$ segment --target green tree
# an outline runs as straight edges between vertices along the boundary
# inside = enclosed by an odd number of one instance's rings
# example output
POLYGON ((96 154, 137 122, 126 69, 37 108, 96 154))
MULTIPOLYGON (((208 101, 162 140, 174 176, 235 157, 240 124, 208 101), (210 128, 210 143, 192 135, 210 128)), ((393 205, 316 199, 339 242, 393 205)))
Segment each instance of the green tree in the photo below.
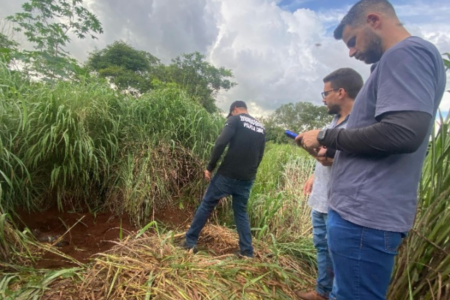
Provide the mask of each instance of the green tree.
POLYGON ((5 34, 1 33, 0 34, 0 49, 9 49, 13 50, 17 49, 18 43, 8 38, 5 34))
POLYGON ((325 126, 331 121, 332 117, 329 115, 325 106, 317 106, 309 102, 298 102, 294 104, 292 103, 285 104, 278 108, 273 114, 266 118, 264 122, 268 136, 268 138, 278 142, 283 141, 279 135, 287 129, 296 132, 301 132, 310 130, 323 128, 325 126))
POLYGON ((18 43, 10 39, 5 35, 2 33, 0 33, 0 61, 2 61, 8 64, 10 63, 12 58, 12 54, 16 53, 17 49, 18 43))
POLYGON ((270 141, 278 144, 287 143, 291 140, 287 138, 285 134, 285 129, 280 126, 276 123, 276 119, 271 116, 268 117, 263 117, 259 119, 264 126, 265 130, 265 133, 266 141, 270 141))
POLYGON ((142 93, 161 85, 174 83, 180 88, 186 91, 189 96, 200 103, 208 112, 215 112, 218 110, 215 104, 215 97, 220 90, 228 90, 237 84, 231 81, 233 76, 231 71, 222 67, 218 68, 205 61, 205 56, 197 52, 189 54, 184 54, 172 60, 171 64, 167 66, 161 63, 158 58, 147 52, 137 50, 123 42, 115 42, 104 49, 90 54, 87 64, 88 69, 97 71, 101 77, 108 77, 119 89, 124 90, 131 88, 135 89, 142 93))
POLYGON ((89 69, 97 71, 101 77, 108 77, 119 89, 123 90, 133 88, 142 93, 148 91, 151 87, 152 80, 158 78, 156 75, 159 71, 161 65, 160 60, 148 52, 140 51, 121 41, 117 41, 103 49, 90 54, 87 64, 89 69))
POLYGON ((10 64, 13 57, 16 52, 17 52, 19 44, 14 40, 13 35, 14 37, 14 32, 10 23, 3 19, 0 19, 0 61, 7 63, 5 64, 10 64))
POLYGON ((74 34, 77 38, 82 39, 88 36, 92 38, 96 38, 95 34, 99 34, 103 32, 101 24, 95 15, 82 6, 82 0, 31 0, 21 5, 24 11, 6 18, 14 24, 14 30, 22 32, 29 41, 34 44, 34 51, 23 51, 19 58, 28 63, 27 66, 32 66, 30 70, 49 78, 57 78, 69 76, 78 69, 77 61, 71 58, 65 48, 70 41, 69 35, 74 34))
POLYGON ((233 77, 232 71, 222 67, 218 68, 205 61, 205 56, 198 52, 195 52, 190 54, 184 54, 172 60, 172 62, 165 70, 165 74, 160 74, 163 76, 162 81, 166 81, 169 80, 176 83, 188 93, 192 97, 196 98, 203 107, 209 112, 215 112, 218 110, 215 104, 215 97, 220 90, 228 90, 236 85, 236 83, 231 81, 233 77))

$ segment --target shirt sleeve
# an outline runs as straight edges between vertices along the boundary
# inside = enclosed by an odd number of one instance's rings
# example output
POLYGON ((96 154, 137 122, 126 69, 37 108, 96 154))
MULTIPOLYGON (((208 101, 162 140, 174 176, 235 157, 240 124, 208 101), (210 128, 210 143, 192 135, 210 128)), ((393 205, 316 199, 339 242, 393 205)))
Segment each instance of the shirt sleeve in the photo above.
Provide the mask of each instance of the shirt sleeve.
POLYGON ((370 155, 385 155, 405 153, 410 153, 417 150, 427 136, 428 130, 432 117, 428 113, 413 111, 403 112, 387 113, 380 116, 380 122, 370 126, 362 128, 344 129, 329 129, 322 144, 328 147, 327 154, 331 149, 335 149, 355 154, 370 155))
POLYGON ((327 148, 327 150, 325 156, 328 158, 332 158, 334 159, 337 150, 332 148, 327 148))
POLYGON ((435 74, 436 72, 431 55, 426 49, 418 46, 411 46, 396 49, 386 57, 388 58, 378 64, 377 87, 377 100, 375 114, 376 118, 388 112, 403 111, 420 111, 433 115, 436 89, 435 74))
POLYGON ((237 129, 238 123, 239 122, 238 118, 231 117, 227 121, 220 135, 216 141, 213 149, 210 161, 207 166, 207 170, 212 173, 216 167, 217 163, 224 151, 226 147, 229 143, 235 134, 237 129))

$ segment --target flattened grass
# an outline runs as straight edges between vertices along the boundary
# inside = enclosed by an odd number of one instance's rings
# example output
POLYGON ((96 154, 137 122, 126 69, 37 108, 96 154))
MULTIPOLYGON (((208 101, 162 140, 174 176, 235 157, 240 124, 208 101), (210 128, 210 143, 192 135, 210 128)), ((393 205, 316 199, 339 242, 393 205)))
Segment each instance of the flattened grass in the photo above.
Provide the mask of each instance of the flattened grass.
MULTIPOLYGON (((93 266, 88 269, 78 288, 80 299, 92 300, 97 299, 276 299, 293 299, 295 290, 311 284, 311 278, 306 275, 308 267, 297 262, 286 256, 274 256, 268 249, 260 248, 256 242, 256 256, 252 259, 241 259, 231 254, 215 256, 203 250, 195 255, 173 245, 173 233, 159 235, 143 235, 138 239, 130 238, 118 244, 110 251, 97 257, 93 266)), ((210 233, 226 238, 221 241, 221 247, 233 248, 237 246, 237 235, 227 229, 218 227, 211 228, 205 227, 202 244, 206 246, 214 241, 214 237, 209 237, 210 233)))

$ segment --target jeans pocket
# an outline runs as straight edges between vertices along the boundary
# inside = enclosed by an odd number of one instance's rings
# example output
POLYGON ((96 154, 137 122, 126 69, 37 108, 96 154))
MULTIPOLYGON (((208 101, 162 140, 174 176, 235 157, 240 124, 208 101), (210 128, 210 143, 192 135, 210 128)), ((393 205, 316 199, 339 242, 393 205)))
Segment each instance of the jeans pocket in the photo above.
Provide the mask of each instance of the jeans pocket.
POLYGON ((385 231, 384 233, 385 245, 385 250, 392 253, 396 255, 399 247, 402 241, 403 237, 402 233, 385 231))
POLYGON ((219 174, 216 174, 214 178, 215 179, 214 184, 216 188, 217 189, 221 192, 225 194, 230 195, 232 192, 233 186, 233 179, 231 179, 219 174))

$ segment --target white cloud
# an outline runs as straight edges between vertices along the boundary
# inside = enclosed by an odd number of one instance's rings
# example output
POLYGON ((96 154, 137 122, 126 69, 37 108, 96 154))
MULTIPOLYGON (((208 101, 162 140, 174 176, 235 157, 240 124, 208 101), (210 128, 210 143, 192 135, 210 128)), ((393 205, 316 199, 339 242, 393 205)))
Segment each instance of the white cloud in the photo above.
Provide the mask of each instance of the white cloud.
POLYGON ((313 101, 319 99, 319 94, 315 94, 312 87, 319 79, 316 70, 322 68, 322 63, 315 58, 316 45, 322 41, 323 28, 314 12, 307 10, 298 10, 294 14, 283 11, 271 1, 265 1, 256 5, 255 1, 246 1, 248 6, 238 5, 244 1, 234 0, 222 2, 221 8, 222 16, 219 37, 210 54, 212 62, 217 65, 222 65, 232 69, 239 85, 230 91, 221 94, 218 102, 226 107, 232 99, 242 99, 256 103, 261 110, 269 110, 277 108, 284 103, 301 100, 313 101))

